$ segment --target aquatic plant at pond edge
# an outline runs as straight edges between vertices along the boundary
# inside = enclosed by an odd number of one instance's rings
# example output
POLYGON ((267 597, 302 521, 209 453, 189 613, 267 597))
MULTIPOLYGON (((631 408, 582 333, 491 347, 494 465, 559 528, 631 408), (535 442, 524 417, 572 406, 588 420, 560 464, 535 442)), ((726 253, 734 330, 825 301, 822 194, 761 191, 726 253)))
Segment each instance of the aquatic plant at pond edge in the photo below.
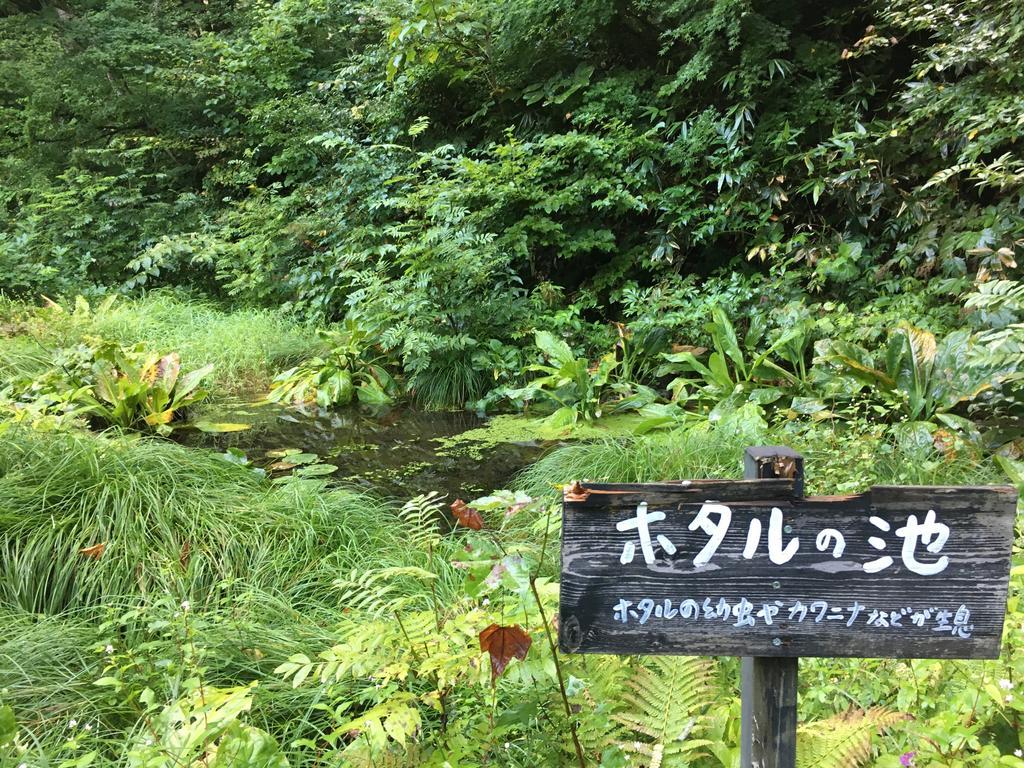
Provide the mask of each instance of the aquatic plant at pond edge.
POLYGON ((341 331, 323 330, 318 333, 330 347, 326 355, 312 358, 276 376, 267 397, 269 402, 285 402, 297 405, 313 403, 322 408, 348 405, 355 399, 364 404, 373 405, 387 405, 393 403, 399 393, 398 384, 384 366, 385 356, 375 352, 376 341, 372 335, 353 321, 348 320, 341 331))

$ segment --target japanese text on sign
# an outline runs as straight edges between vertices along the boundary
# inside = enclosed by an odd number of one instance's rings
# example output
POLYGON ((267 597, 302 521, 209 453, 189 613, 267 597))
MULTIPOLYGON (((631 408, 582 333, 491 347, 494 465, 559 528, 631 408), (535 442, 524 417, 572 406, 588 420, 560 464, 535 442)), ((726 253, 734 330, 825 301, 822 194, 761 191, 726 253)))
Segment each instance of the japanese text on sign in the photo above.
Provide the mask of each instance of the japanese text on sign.
MULTIPOLYGON (((940 554, 950 535, 950 528, 938 520, 935 510, 929 509, 920 520, 916 514, 907 515, 905 524, 894 529, 891 523, 874 515, 868 516, 868 522, 880 534, 892 533, 901 541, 899 554, 905 568, 912 573, 929 576, 941 573, 949 565, 948 557, 940 554)), ((661 511, 648 511, 647 502, 639 502, 633 517, 621 520, 615 526, 618 532, 636 531, 636 536, 623 542, 620 563, 627 564, 634 560, 638 543, 645 562, 650 565, 656 563, 655 542, 668 555, 676 555, 680 548, 665 535, 652 530, 652 524, 664 521, 667 515, 661 511)), ((694 566, 699 567, 710 563, 727 535, 732 521, 732 510, 728 505, 712 502, 705 502, 688 525, 690 531, 700 530, 708 539, 693 557, 694 566)), ((767 535, 767 555, 772 564, 783 565, 790 561, 800 549, 802 541, 796 536, 789 536, 791 529, 784 525, 782 508, 772 507, 769 517, 767 535)), ((824 528, 815 535, 813 547, 819 552, 831 552, 833 559, 842 557, 846 549, 846 538, 843 532, 834 528, 824 528)), ((759 517, 751 517, 747 530, 742 557, 749 560, 755 556, 762 540, 763 526, 759 517)), ((868 574, 879 573, 895 563, 893 555, 881 554, 877 558, 863 563, 863 570, 868 574)), ((881 534, 868 537, 868 544, 880 553, 887 550, 888 542, 881 534)))
POLYGON ((917 627, 945 633, 968 640, 975 626, 970 623, 970 610, 963 604, 953 610, 933 606, 915 608, 908 606, 892 609, 873 608, 854 600, 851 605, 837 604, 822 600, 804 602, 800 600, 790 601, 776 600, 755 605, 744 597, 732 605, 723 597, 716 601, 711 598, 680 600, 677 605, 672 599, 656 600, 645 598, 634 602, 621 597, 612 609, 614 620, 623 624, 634 622, 643 625, 653 620, 678 621, 724 621, 734 627, 770 626, 783 619, 799 624, 807 621, 817 623, 837 621, 850 628, 859 622, 867 627, 890 628, 917 627))

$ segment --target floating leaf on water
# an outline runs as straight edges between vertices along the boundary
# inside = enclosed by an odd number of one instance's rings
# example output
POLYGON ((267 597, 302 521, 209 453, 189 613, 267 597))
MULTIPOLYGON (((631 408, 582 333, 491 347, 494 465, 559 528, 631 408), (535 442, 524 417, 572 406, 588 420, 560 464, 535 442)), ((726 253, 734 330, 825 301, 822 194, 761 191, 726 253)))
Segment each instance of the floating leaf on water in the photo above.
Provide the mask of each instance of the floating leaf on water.
POLYGON ((296 448, 284 448, 282 449, 276 449, 270 450, 265 453, 265 456, 269 458, 283 458, 292 455, 301 453, 301 450, 296 448))
POLYGON ((252 424, 229 422, 216 422, 200 421, 192 425, 197 429, 206 433, 220 433, 244 431, 251 428, 252 424))
POLYGON ((304 467, 296 471, 295 475, 303 477, 311 477, 327 475, 331 474, 339 468, 335 465, 325 463, 323 464, 317 464, 310 466, 304 467))

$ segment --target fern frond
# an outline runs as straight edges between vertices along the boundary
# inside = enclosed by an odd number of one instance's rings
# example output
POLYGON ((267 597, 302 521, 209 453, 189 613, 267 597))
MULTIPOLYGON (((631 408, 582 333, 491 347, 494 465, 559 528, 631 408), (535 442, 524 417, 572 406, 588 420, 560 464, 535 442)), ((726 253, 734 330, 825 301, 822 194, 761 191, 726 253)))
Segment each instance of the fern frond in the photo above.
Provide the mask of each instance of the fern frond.
POLYGON ((875 735, 888 729, 898 722, 909 719, 908 715, 879 706, 866 710, 851 710, 817 722, 805 724, 798 727, 797 750, 797 768, 861 768, 870 763, 872 756, 872 740, 875 735))
POLYGON ((706 724, 704 720, 715 699, 715 687, 712 680, 712 663, 705 659, 685 657, 656 657, 644 661, 628 681, 622 699, 624 706, 613 718, 623 727, 623 740, 619 745, 624 751, 644 758, 643 764, 652 768, 670 768, 687 765, 700 756, 709 742, 703 738, 706 724))
POLYGON ((635 670, 636 661, 628 657, 612 656, 582 656, 581 661, 588 684, 580 695, 579 705, 585 714, 577 724, 579 739, 588 754, 601 754, 606 749, 618 744, 622 725, 613 717, 622 707, 621 696, 635 670))
POLYGON ((1012 324, 1003 328, 982 333, 978 338, 979 344, 974 347, 971 357, 972 364, 989 366, 1000 369, 1018 369, 1024 366, 1024 324, 1012 324))
POLYGON ((1024 310, 1024 282, 1013 280, 995 280, 979 284, 976 292, 969 294, 965 303, 966 308, 979 309, 1008 309, 1012 311, 1019 311, 1024 310))
POLYGON ((359 571, 354 571, 347 576, 335 581, 335 586, 339 588, 341 605, 348 610, 365 613, 375 616, 394 613, 407 608, 421 599, 424 593, 421 589, 408 589, 409 581, 425 583, 437 578, 435 574, 414 566, 405 566, 359 571))
POLYGON ((422 551, 431 551, 437 548, 441 540, 441 535, 438 523, 444 516, 442 505, 443 496, 437 492, 432 492, 410 499, 401 509, 398 515, 404 526, 404 535, 411 546, 422 551))

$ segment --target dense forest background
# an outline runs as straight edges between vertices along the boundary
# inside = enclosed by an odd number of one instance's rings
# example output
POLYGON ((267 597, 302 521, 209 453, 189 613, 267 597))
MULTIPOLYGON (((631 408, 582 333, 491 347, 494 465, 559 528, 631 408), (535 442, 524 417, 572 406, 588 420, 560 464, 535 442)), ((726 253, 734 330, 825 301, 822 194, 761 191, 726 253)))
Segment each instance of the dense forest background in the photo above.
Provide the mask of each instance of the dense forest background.
POLYGON ((999 328, 1009 320, 963 310, 964 297, 980 283, 1012 275, 1022 243, 1024 162, 1018 141, 1024 114, 1024 9, 1017 3, 726 1, 579 0, 378 2, 103 2, 5 2, 0 17, 0 289, 15 295, 55 295, 178 286, 259 305, 283 305, 319 322, 355 318, 378 330, 407 373, 464 366, 461 399, 481 395, 491 381, 515 378, 537 326, 551 329, 594 351, 608 348, 610 320, 661 325, 676 343, 702 343, 710 304, 723 305, 735 320, 762 313, 777 328, 810 317, 817 333, 873 342, 903 320, 941 333, 966 322, 999 328))

